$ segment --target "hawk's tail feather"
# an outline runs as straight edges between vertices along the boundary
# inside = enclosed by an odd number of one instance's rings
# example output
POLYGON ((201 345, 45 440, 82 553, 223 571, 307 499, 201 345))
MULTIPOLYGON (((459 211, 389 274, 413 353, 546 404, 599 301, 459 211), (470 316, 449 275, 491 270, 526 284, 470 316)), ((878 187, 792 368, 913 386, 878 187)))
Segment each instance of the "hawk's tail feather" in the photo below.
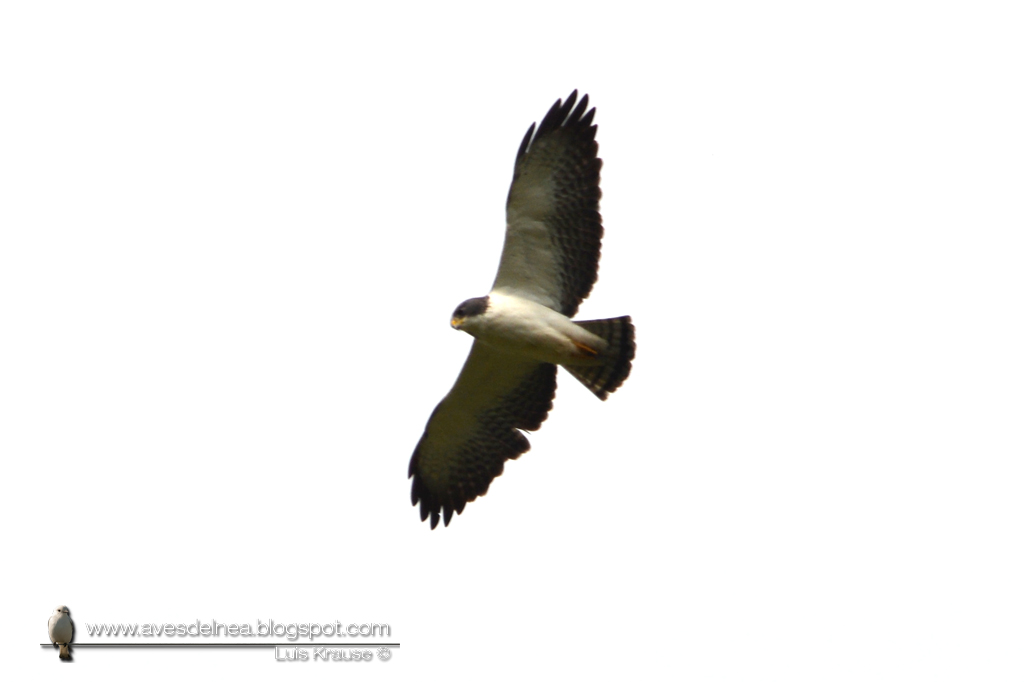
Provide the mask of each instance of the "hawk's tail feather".
POLYGON ((579 326, 609 342, 608 348, 600 354, 606 359, 605 364, 594 366, 564 366, 566 370, 582 383, 603 401, 622 384, 630 374, 632 361, 635 355, 635 330, 629 315, 616 318, 574 322, 579 326))

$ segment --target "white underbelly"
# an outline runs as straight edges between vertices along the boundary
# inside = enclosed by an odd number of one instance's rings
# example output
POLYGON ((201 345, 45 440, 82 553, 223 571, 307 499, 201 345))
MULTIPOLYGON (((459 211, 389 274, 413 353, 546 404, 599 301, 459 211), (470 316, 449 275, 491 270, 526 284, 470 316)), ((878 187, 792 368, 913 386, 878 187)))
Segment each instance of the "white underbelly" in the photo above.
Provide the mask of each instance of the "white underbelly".
POLYGON ((591 364, 595 362, 582 357, 578 344, 583 344, 596 350, 603 350, 606 344, 603 340, 574 324, 570 319, 551 309, 526 299, 497 295, 492 292, 487 317, 487 323, 474 331, 474 336, 484 343, 507 352, 557 364, 591 364))

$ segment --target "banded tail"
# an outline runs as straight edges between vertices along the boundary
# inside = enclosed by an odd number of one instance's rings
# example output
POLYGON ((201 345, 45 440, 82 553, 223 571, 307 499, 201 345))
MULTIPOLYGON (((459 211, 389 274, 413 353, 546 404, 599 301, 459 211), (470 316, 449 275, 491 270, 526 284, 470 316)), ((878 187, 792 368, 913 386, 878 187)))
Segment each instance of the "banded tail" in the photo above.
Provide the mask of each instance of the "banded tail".
POLYGON ((600 399, 604 400, 622 384, 630 374, 631 362, 635 355, 634 327, 629 316, 615 318, 574 322, 579 326, 607 341, 610 346, 601 354, 606 360, 605 364, 594 366, 563 366, 568 372, 582 383, 600 399))

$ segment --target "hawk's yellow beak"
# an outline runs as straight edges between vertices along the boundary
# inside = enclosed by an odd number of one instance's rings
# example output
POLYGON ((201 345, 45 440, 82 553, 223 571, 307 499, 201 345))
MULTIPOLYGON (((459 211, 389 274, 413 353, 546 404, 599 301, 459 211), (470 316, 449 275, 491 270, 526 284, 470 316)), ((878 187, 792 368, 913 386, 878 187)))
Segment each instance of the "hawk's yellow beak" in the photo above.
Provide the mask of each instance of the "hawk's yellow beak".
POLYGON ((454 329, 459 329, 463 323, 465 318, 463 317, 452 317, 450 324, 454 329))

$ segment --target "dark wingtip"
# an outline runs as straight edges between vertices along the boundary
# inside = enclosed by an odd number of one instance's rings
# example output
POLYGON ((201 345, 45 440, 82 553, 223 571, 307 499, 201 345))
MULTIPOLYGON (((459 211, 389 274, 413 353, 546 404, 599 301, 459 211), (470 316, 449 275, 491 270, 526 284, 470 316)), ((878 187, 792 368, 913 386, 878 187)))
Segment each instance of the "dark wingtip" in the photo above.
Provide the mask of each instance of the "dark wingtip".
POLYGON ((589 101, 589 96, 585 94, 579 102, 578 106, 571 112, 566 120, 564 125, 575 123, 581 120, 584 114, 587 110, 587 106, 589 101))
POLYGON ((519 159, 525 154, 527 150, 536 128, 536 123, 533 123, 526 133, 522 141, 516 158, 519 159))
POLYGON ((584 126, 591 126, 596 112, 596 108, 591 108, 586 114, 586 115, 581 118, 580 123, 584 126))
POLYGON ((564 102, 560 98, 555 102, 540 122, 539 126, 535 123, 531 125, 521 143, 517 156, 517 160, 527 153, 533 140, 560 127, 581 124, 585 127, 591 127, 596 109, 590 108, 588 112, 589 94, 584 94, 577 105, 578 90, 574 89, 564 102))
MULTIPOLYGON (((567 114, 572 111, 573 106, 576 102, 578 94, 578 90, 574 89, 570 96, 566 98, 565 103, 561 110, 567 114)), ((566 116, 563 115, 563 121, 566 116)))

